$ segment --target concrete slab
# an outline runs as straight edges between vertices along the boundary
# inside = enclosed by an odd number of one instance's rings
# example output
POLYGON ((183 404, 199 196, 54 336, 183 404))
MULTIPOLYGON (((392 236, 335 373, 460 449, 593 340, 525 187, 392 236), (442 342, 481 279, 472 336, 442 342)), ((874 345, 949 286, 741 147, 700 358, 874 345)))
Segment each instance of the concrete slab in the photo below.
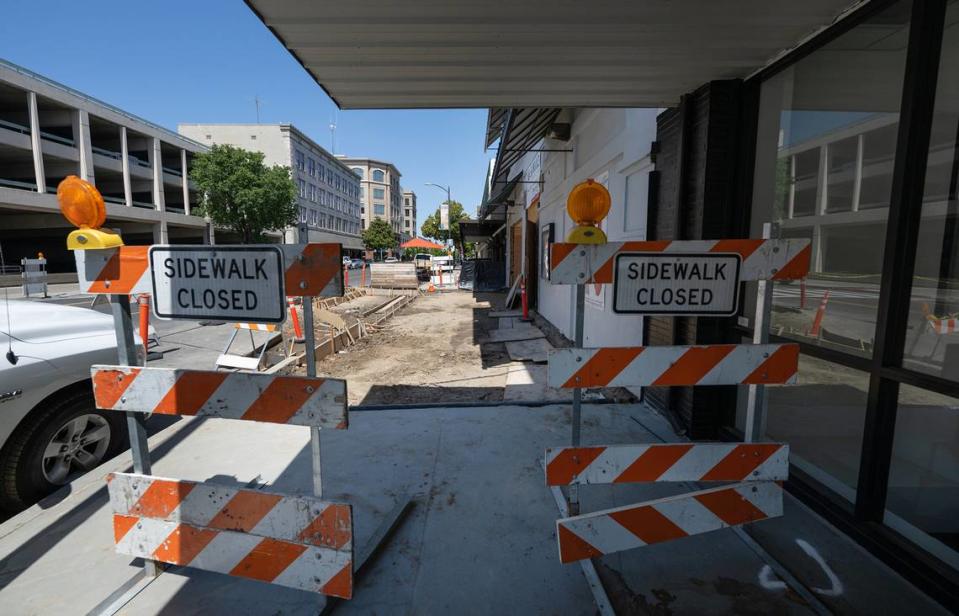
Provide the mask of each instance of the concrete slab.
POLYGON ((488 316, 492 318, 511 318, 522 317, 522 310, 508 310, 494 311, 489 311, 488 316))
POLYGON ((504 393, 504 401, 513 402, 572 401, 572 391, 568 390, 551 388, 547 386, 547 367, 543 365, 522 363, 515 363, 510 365, 507 375, 504 393))
POLYGON ((546 363, 548 351, 554 348, 547 340, 543 338, 537 339, 505 342, 505 346, 510 359, 514 361, 529 361, 535 363, 546 363))
MULTIPOLYGON (((353 503, 357 544, 363 544, 401 493, 414 493, 414 509, 355 588, 355 598, 337 606, 341 614, 404 613, 431 614, 593 614, 596 607, 578 566, 559 564, 555 541, 556 505, 544 483, 540 463, 545 447, 569 442, 569 405, 534 408, 512 406, 354 412, 349 431, 323 431, 325 497, 353 503)), ((0 601, 4 614, 86 613, 137 571, 136 560, 113 553, 111 524, 103 475, 129 466, 128 453, 86 475, 50 499, 0 526, 0 601)), ((809 608, 791 592, 759 583, 764 562, 729 530, 601 557, 596 564, 620 613, 724 614, 729 613, 807 614, 809 608)), ((235 483, 263 482, 278 491, 309 493, 311 472, 308 429, 278 425, 196 419, 181 421, 152 440, 155 475, 235 483)), ((132 600, 122 614, 315 614, 324 602, 317 595, 232 577, 181 569, 165 573, 132 600)), ((846 559, 829 562, 844 585, 843 598, 860 613, 943 613, 935 604, 900 580, 876 601, 876 590, 899 578, 886 570, 861 567, 868 556, 851 550, 846 559), (850 569, 869 571, 869 576, 851 575, 850 569)), ((652 442, 670 434, 667 422, 642 405, 584 405, 583 443, 652 442)), ((585 486, 580 490, 584 511, 632 503, 686 490, 681 486, 662 484, 585 486)), ((787 532, 806 514, 801 508, 788 507, 787 532)), ((772 521, 753 526, 775 532, 772 521)), ((820 576, 814 586, 829 587, 820 576)))
POLYGON ((516 327, 508 329, 502 329, 492 330, 488 332, 488 342, 504 342, 522 340, 529 340, 546 337, 542 331, 534 327, 528 326, 523 327, 516 327))

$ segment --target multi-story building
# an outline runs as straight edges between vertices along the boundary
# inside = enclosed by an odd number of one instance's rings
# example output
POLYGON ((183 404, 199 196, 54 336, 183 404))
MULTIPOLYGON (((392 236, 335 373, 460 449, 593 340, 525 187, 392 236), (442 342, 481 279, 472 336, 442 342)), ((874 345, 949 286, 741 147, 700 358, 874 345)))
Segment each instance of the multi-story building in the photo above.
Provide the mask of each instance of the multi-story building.
POLYGON ((366 158, 339 157, 341 161, 351 169, 360 182, 360 193, 362 228, 367 228, 375 217, 388 221, 395 233, 399 235, 403 233, 401 203, 400 172, 392 163, 366 158))
POLYGON ((410 239, 417 236, 417 207, 416 203, 417 199, 415 192, 411 191, 403 191, 403 227, 402 235, 406 236, 405 239, 410 239))
MULTIPOLYGON (((355 254, 362 249, 360 213, 360 181, 347 166, 291 124, 184 124, 177 125, 180 133, 207 145, 226 144, 264 153, 264 164, 291 167, 292 176, 298 187, 299 222, 308 226, 310 242, 340 242, 346 252, 355 254)), ((285 231, 285 240, 290 243, 298 241, 295 229, 291 228, 285 231)))
POLYGON ((191 215, 191 208, 199 199, 195 188, 187 179, 193 154, 207 149, 202 145, 134 115, 16 65, 0 60, 0 241, 3 255, 8 266, 42 251, 52 272, 74 272, 74 259, 64 245, 70 225, 60 214, 56 194, 57 186, 67 175, 75 175, 94 183, 105 198, 107 215, 106 226, 120 231, 128 244, 210 242, 210 227, 203 217, 191 215))

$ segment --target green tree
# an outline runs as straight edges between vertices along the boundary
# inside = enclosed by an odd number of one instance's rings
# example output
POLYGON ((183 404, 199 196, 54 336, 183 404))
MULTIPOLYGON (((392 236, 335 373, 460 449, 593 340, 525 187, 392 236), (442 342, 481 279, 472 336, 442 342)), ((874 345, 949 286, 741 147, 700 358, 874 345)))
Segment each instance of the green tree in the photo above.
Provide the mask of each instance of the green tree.
POLYGON ((421 230, 424 236, 430 238, 444 241, 448 238, 452 238, 454 244, 461 255, 464 255, 464 247, 460 234, 459 221, 469 219, 469 215, 465 212, 462 204, 456 201, 449 201, 449 216, 450 230, 440 230, 440 213, 439 209, 427 217, 421 226, 421 230))
POLYGON ((263 162, 264 154, 226 145, 214 145, 209 151, 196 154, 190 172, 190 177, 197 185, 202 195, 201 201, 195 209, 199 214, 207 216, 216 225, 229 228, 240 235, 243 243, 262 242, 264 231, 282 229, 296 223, 298 211, 296 203, 297 190, 288 167, 278 166, 267 167, 263 162))
POLYGON ((389 249, 394 248, 397 244, 397 237, 390 225, 384 219, 374 218, 369 226, 362 234, 362 238, 367 249, 374 250, 389 249))

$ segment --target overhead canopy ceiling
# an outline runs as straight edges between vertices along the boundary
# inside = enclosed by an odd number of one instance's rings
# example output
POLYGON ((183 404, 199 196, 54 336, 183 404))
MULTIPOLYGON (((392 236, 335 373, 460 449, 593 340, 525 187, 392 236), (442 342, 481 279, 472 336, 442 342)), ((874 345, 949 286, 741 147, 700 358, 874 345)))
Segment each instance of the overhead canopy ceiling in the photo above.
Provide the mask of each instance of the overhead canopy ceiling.
POLYGON ((578 0, 317 0, 245 0, 249 6, 342 108, 551 107, 615 106, 656 107, 673 106, 683 94, 710 80, 744 77, 815 30, 829 24, 856 0, 605 0, 590 2, 578 0))

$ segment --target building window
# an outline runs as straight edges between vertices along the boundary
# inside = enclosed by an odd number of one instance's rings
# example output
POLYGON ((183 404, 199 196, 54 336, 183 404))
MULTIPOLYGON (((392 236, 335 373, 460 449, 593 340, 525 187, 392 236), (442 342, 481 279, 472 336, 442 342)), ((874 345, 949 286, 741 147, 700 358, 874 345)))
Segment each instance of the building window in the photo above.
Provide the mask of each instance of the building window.
POLYGON ((352 168, 351 168, 353 172, 357 177, 362 178, 364 177, 364 172, 363 168, 359 167, 354 167, 352 168))
POLYGON ((298 182, 298 196, 301 198, 306 198, 306 184, 305 180, 300 179, 296 182, 298 182))
POLYGON ((307 162, 308 162, 307 169, 308 169, 308 173, 311 177, 315 177, 316 171, 316 164, 314 158, 310 157, 307 162))
MULTIPOLYGON (((869 14, 860 23, 767 78, 761 84, 752 202, 751 237, 759 237, 763 223, 772 222, 779 237, 811 239, 811 268, 802 292, 799 283, 774 283, 771 333, 802 343, 798 387, 768 389, 767 438, 791 443, 790 461, 815 483, 809 486, 855 502, 862 519, 880 519, 889 528, 955 569, 959 567, 959 348, 949 331, 959 310, 959 216, 952 207, 959 198, 959 115, 956 111, 959 82, 959 2, 949 2, 927 152, 915 152, 915 139, 899 143, 899 130, 916 131, 916 122, 900 120, 900 103, 904 96, 917 103, 912 113, 925 108, 920 96, 903 90, 910 25, 910 2, 900 1, 869 14), (894 254, 884 255, 890 214, 922 197, 915 254, 890 244, 894 254), (901 201, 892 202, 893 177, 903 171, 902 161, 925 157, 927 170, 922 185, 903 181, 901 201), (909 316, 877 328, 880 296, 908 302, 909 316), (914 273, 900 282, 883 271, 885 257, 914 273), (871 488, 885 484, 885 500, 857 494, 858 483, 871 488), (810 329, 826 293, 830 293, 816 336, 810 329), (888 357, 901 353, 901 363, 887 365, 888 357), (882 357, 874 357, 876 347, 886 350, 882 357)), ((753 302, 746 297, 743 313, 753 323, 753 302)))
POLYGON ((385 189, 381 188, 374 188, 373 191, 373 198, 376 199, 384 199, 385 197, 385 189))
POLYGON ((385 215, 385 209, 384 204, 374 204, 374 215, 378 215, 381 216, 385 215))
POLYGON ((304 171, 305 160, 305 156, 303 152, 299 150, 295 150, 295 158, 296 168, 300 171, 304 171))
POLYGON ((372 170, 372 180, 378 182, 385 182, 385 174, 383 170, 377 169, 372 170))

